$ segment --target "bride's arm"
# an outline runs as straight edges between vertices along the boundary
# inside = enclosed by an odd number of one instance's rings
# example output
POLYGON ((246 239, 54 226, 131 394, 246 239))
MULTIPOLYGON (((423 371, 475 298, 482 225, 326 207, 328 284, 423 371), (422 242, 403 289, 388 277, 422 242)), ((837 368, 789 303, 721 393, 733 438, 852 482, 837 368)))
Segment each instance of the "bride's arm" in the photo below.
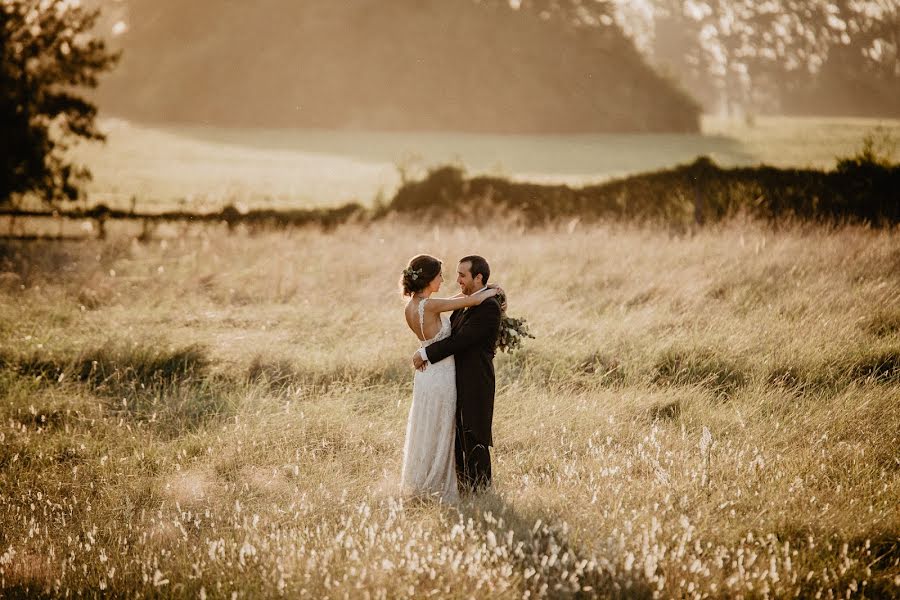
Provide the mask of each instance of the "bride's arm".
POLYGON ((425 305, 426 312, 445 312, 475 306, 479 304, 488 298, 495 296, 498 292, 500 288, 489 288, 475 294, 468 296, 462 294, 451 298, 430 298, 425 305))

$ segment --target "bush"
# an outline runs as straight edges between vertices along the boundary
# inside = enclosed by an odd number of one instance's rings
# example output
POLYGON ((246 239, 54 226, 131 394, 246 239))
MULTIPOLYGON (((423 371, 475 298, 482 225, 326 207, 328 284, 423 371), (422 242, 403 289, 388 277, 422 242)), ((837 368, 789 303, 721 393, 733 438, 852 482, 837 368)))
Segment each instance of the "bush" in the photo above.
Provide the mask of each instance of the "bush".
POLYGON ((581 188, 513 182, 499 177, 480 176, 467 179, 460 168, 446 166, 432 170, 425 179, 404 184, 388 207, 388 213, 454 218, 477 222, 498 214, 519 216, 532 225, 573 217, 589 220, 608 219, 683 225, 714 223, 742 214, 772 222, 788 219, 821 222, 858 222, 881 226, 900 224, 900 166, 868 158, 843 160, 835 171, 765 167, 721 168, 705 156, 689 164, 581 188))

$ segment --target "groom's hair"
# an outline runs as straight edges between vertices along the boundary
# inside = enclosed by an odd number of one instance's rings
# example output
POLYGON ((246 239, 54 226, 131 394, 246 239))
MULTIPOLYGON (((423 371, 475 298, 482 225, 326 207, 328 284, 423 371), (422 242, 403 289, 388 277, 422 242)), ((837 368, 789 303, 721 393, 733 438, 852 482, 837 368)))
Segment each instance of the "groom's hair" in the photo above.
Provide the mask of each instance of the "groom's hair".
POLYGON ((473 280, 478 274, 482 274, 482 281, 483 285, 487 285, 490 274, 490 268, 488 262, 483 257, 476 255, 471 255, 460 259, 459 263, 468 262, 472 265, 470 271, 473 280))

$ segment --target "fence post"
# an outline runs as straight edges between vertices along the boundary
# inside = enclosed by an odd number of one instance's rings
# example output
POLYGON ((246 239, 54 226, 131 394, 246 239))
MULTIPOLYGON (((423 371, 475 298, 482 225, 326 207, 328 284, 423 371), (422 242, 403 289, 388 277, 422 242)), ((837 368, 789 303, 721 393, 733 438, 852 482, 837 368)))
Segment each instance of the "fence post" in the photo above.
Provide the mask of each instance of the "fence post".
POLYGON ((142 230, 139 236, 139 241, 144 242, 151 240, 152 228, 151 222, 149 218, 144 218, 142 221, 142 230))

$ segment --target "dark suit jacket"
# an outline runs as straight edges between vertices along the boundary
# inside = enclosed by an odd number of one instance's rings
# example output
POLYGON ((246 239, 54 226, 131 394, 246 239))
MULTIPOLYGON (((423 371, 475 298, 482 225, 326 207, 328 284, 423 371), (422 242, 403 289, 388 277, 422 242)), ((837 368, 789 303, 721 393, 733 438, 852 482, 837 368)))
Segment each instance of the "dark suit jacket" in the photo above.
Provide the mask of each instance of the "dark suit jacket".
POLYGON ((501 313, 498 301, 493 297, 470 309, 454 311, 451 316, 452 336, 429 345, 425 350, 430 363, 436 363, 452 355, 455 359, 456 371, 458 424, 471 433, 479 442, 488 446, 492 445, 491 429, 495 391, 495 376, 493 363, 496 341, 499 332, 501 313))

